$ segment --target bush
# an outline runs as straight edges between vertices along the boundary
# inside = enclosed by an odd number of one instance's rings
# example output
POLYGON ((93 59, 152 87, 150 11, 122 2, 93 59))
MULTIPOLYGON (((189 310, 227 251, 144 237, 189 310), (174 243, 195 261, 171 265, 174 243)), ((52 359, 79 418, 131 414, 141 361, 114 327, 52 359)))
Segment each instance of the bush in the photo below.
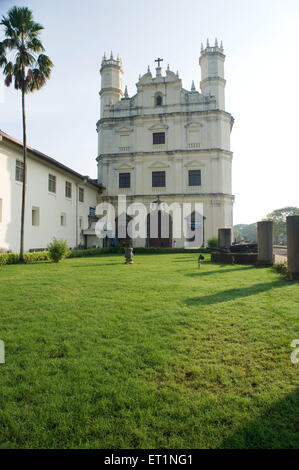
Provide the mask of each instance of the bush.
POLYGON ((8 253, 4 254, 0 254, 0 266, 2 266, 8 264, 16 264, 19 260, 19 255, 17 254, 11 253, 8 253))
POLYGON ((49 257, 53 262, 57 263, 64 258, 69 254, 69 252, 66 241, 62 239, 59 240, 54 237, 52 241, 48 246, 48 251, 49 257))
POLYGON ((44 251, 40 252, 35 252, 25 253, 24 255, 25 263, 29 263, 41 261, 49 261, 49 252, 47 251, 44 251))
MULTIPOLYGON (((46 251, 42 251, 44 252, 39 252, 25 253, 24 256, 25 263, 31 263, 41 261, 48 261, 49 259, 49 253, 46 251)), ((19 258, 20 258, 19 254, 13 253, 8 253, 4 254, 0 254, 0 266, 11 264, 16 264, 19 262, 19 258)))
POLYGON ((218 239, 217 237, 213 237, 209 239, 208 242, 208 246, 210 249, 217 248, 218 246, 218 239))
POLYGON ((275 263, 273 267, 276 272, 285 276, 287 275, 288 271, 288 267, 287 262, 282 262, 280 263, 275 263))
POLYGON ((98 256, 102 254, 104 254, 113 253, 112 248, 108 247, 104 247, 106 248, 95 248, 76 250, 78 249, 72 250, 71 250, 67 256, 67 258, 90 257, 88 256, 98 256))

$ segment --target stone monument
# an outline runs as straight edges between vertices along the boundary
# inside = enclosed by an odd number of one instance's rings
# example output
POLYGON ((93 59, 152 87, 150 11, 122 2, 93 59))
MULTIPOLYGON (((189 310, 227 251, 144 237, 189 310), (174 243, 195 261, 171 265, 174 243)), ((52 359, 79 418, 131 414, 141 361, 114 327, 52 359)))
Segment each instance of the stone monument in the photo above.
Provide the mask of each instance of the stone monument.
POLYGON ((291 280, 299 280, 299 215, 295 215, 293 216, 289 216, 286 221, 287 227, 287 239, 288 261, 288 272, 287 277, 291 280))
POLYGON ((274 255, 273 250, 273 221, 261 221, 257 223, 258 248, 258 253, 257 266, 261 266, 266 267, 273 266, 274 255))
POLYGON ((230 228, 220 228, 222 229, 218 229, 218 246, 220 250, 226 252, 230 252, 232 236, 232 232, 230 228))

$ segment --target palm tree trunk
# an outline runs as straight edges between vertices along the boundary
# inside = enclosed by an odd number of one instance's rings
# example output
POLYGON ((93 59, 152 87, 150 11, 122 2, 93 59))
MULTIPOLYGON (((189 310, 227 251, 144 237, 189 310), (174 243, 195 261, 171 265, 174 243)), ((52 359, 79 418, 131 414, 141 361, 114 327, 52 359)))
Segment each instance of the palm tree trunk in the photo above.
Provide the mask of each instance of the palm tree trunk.
POLYGON ((23 132, 23 163, 24 167, 23 172, 22 198, 21 215, 21 224, 20 247, 20 263, 24 263, 24 236, 25 214, 25 206, 26 184, 26 170, 27 148, 27 144, 26 139, 27 141, 26 130, 26 123, 25 100, 25 92, 22 88, 22 110, 23 132))

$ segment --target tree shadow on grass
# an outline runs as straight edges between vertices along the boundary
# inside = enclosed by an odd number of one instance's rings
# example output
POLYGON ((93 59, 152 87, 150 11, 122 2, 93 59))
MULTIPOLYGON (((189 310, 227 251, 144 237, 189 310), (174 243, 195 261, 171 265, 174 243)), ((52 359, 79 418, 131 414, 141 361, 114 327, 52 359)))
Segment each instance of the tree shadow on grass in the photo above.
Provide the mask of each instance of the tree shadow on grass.
POLYGON ((185 262, 183 263, 190 262, 197 263, 197 258, 193 258, 189 257, 188 258, 184 258, 180 259, 172 260, 172 263, 178 263, 183 262, 181 263, 185 262))
POLYGON ((299 449, 299 388, 292 393, 286 395, 282 400, 278 401, 273 405, 263 414, 259 417, 242 425, 224 440, 221 445, 221 448, 246 449, 294 449, 299 449))
POLYGON ((91 264, 74 265, 70 266, 70 269, 75 268, 84 268, 97 267, 95 268, 106 266, 115 266, 115 265, 119 266, 125 263, 123 262, 116 263, 118 262, 114 262, 112 263, 102 263, 98 264, 98 263, 93 264, 89 263, 91 264))
MULTIPOLYGON (((229 272, 233 272, 237 273, 240 271, 249 271, 257 268, 253 267, 255 266, 238 267, 226 269, 223 269, 227 266, 225 265, 219 269, 210 271, 206 271, 202 270, 202 268, 197 271, 199 272, 189 273, 185 275, 188 277, 207 276, 222 273, 220 274, 225 274, 229 272)), ((202 266, 204 267, 204 263, 202 266)))
POLYGON ((285 281, 281 280, 270 282, 257 284, 248 287, 236 288, 223 291, 217 292, 213 294, 199 297, 195 297, 184 300, 186 304, 191 306, 198 305, 208 305, 226 302, 233 301, 239 298, 247 297, 265 292, 273 289, 280 288, 290 285, 285 281))

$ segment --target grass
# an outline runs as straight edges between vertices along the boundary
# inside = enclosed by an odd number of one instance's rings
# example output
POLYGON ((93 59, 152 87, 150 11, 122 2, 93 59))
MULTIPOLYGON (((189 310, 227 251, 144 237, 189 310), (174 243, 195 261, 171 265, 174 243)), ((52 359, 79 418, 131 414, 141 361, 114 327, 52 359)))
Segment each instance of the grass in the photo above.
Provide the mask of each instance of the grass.
POLYGON ((299 337, 299 284, 287 282, 271 269, 257 269, 245 266, 216 266, 206 260, 198 271, 196 254, 137 255, 133 266, 124 265, 122 256, 112 255, 90 258, 69 259, 57 265, 45 262, 29 265, 3 266, 0 270, 0 338, 6 342, 6 364, 0 366, 0 448, 260 448, 299 448, 299 364, 291 364, 291 340, 299 337))

